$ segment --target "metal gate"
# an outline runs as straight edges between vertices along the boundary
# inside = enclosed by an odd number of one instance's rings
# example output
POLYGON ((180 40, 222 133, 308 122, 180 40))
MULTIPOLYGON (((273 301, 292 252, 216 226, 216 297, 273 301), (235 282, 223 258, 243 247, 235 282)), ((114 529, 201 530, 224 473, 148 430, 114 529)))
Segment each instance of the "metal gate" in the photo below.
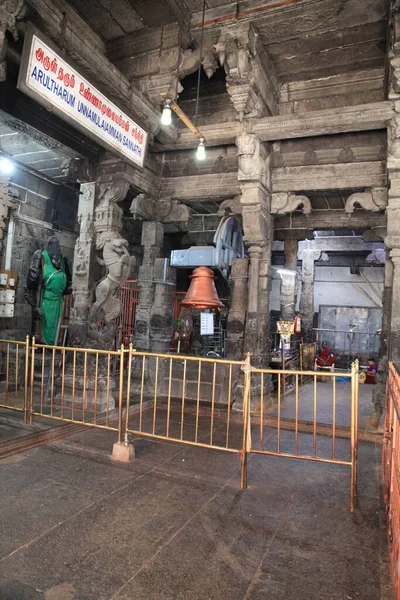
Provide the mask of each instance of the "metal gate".
POLYGON ((250 443, 246 443, 251 453, 346 466, 350 468, 350 510, 354 511, 357 484, 358 437, 358 363, 354 362, 351 367, 351 373, 312 371, 290 371, 263 369, 250 369, 250 393, 248 413, 250 443), (346 444, 340 435, 340 448, 338 448, 338 437, 337 393, 338 385, 345 384, 342 380, 349 380, 350 384, 348 396, 341 408, 341 415, 347 413, 350 432, 350 438, 346 444), (265 412, 264 399, 270 388, 272 375, 276 376, 276 403, 274 411, 265 412), (305 377, 308 381, 305 387, 299 384, 305 377), (325 395, 325 401, 322 407, 321 397, 325 395), (259 405, 259 412, 253 409, 259 405), (287 385, 288 377, 292 381, 287 385))

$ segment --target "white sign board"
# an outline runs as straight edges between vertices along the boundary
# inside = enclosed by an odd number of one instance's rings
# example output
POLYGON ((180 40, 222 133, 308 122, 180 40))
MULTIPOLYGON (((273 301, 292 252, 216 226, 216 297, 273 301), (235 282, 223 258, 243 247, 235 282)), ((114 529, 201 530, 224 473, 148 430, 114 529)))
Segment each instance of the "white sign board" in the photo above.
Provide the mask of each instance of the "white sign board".
POLYGON ((212 313, 201 313, 201 332, 200 330, 201 335, 213 335, 214 333, 214 314, 212 313))
POLYGON ((30 28, 25 38, 23 54, 17 87, 63 119, 82 130, 90 137, 107 149, 118 153, 138 166, 143 167, 147 143, 147 133, 106 97, 81 76, 77 70, 64 60, 30 28))

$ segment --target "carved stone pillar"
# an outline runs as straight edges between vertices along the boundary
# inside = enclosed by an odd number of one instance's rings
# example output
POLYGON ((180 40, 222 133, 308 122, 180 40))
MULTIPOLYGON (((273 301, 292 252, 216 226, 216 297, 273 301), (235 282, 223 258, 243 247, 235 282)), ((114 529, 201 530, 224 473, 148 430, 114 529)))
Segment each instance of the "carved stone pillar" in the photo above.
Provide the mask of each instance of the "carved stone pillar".
POLYGON ((291 271, 291 273, 283 273, 282 276, 280 292, 281 316, 282 320, 290 321, 294 320, 296 303, 297 279, 297 251, 298 243, 296 239, 285 239, 284 244, 285 259, 284 268, 287 271, 291 271))
POLYGON ((305 249, 301 251, 300 257, 302 260, 302 288, 300 304, 300 309, 302 320, 302 326, 305 342, 311 342, 313 337, 314 298, 315 261, 319 259, 321 252, 313 249, 305 249))
POLYGON ((12 203, 12 199, 9 194, 8 187, 8 177, 1 176, 0 179, 0 257, 1 259, 3 248, 3 233, 5 226, 5 221, 8 216, 9 209, 12 203))
POLYGON ((134 341, 135 349, 145 351, 151 350, 151 311, 153 306, 155 289, 154 276, 154 268, 155 262, 159 257, 163 244, 164 228, 162 223, 148 221, 143 223, 141 242, 144 250, 143 262, 139 270, 138 283, 140 290, 139 302, 136 314, 134 341))
POLYGON ((156 258, 154 262, 153 279, 154 277, 154 301, 150 313, 150 331, 151 351, 158 353, 164 353, 169 351, 171 347, 171 341, 173 329, 173 317, 174 295, 176 287, 176 269, 169 266, 169 259, 156 258))
MULTIPOLYGON (((82 192, 78 210, 80 226, 80 234, 75 247, 73 278, 74 308, 72 312, 69 330, 72 345, 77 346, 89 345, 94 348, 111 349, 113 344, 116 326, 115 321, 119 316, 122 308, 119 298, 119 290, 131 271, 130 258, 126 250, 128 242, 121 237, 122 223, 122 209, 117 205, 127 194, 129 184, 124 181, 112 181, 105 183, 92 183, 82 184, 82 192), (93 304, 94 283, 96 278, 96 261, 104 266, 106 271, 105 276, 95 290, 95 303, 93 304), (99 253, 96 258, 95 251, 99 253), (99 326, 100 321, 104 324, 99 326)), ((102 277, 98 273, 97 280, 102 277)))
POLYGON ((253 245, 248 249, 249 257, 248 293, 248 296, 245 335, 245 352, 249 352, 255 356, 258 350, 258 335, 259 329, 258 325, 259 315, 259 284, 260 264, 262 252, 262 249, 260 245, 253 245))
POLYGON ((238 147, 239 163, 238 179, 242 182, 241 189, 242 193, 240 199, 242 210, 244 237, 249 253, 248 304, 247 309, 244 347, 246 352, 252 352, 254 364, 265 366, 269 365, 268 350, 269 328, 269 304, 271 272, 271 253, 273 237, 273 218, 271 214, 270 172, 269 153, 266 147, 256 135, 247 133, 244 127, 243 132, 238 136, 236 142, 238 147))
POLYGON ((9 31, 11 32, 15 41, 19 40, 18 39, 17 20, 23 16, 25 0, 9 0, 6 2, 2 2, 0 6, 0 82, 6 80, 6 53, 7 47, 6 32, 9 31))
POLYGON ((247 302, 248 294, 248 271, 249 263, 248 259, 234 259, 232 262, 231 274, 232 286, 231 299, 227 325, 227 338, 226 342, 227 352, 227 357, 234 360, 240 360, 243 354, 244 348, 244 335, 246 319, 247 302))
POLYGON ((79 198, 78 213, 78 220, 80 227, 79 236, 76 241, 74 255, 72 282, 74 306, 71 313, 69 328, 69 332, 71 343, 75 346, 86 346, 87 331, 89 316, 89 312, 93 299, 95 236, 95 232, 93 223, 94 219, 95 191, 95 182, 89 183, 81 184, 81 194, 79 198))
POLYGON ((243 22, 223 27, 215 47, 221 64, 225 69, 227 90, 241 121, 245 117, 259 117, 269 114, 279 114, 279 85, 272 65, 255 30, 249 22, 243 22))

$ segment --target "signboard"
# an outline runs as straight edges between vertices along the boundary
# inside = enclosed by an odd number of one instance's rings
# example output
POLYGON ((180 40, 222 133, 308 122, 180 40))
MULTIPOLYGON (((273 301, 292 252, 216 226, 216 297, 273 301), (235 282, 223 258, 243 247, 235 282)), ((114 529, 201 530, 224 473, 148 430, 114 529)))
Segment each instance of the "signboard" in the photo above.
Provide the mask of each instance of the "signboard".
POLYGON ((214 333, 214 314, 212 313, 206 313, 202 312, 201 315, 201 332, 200 330, 201 335, 213 335, 214 333))
POLYGON ((143 167, 147 143, 147 133, 106 97, 94 87, 69 63, 62 59, 43 38, 33 27, 29 26, 25 39, 17 88, 86 134, 108 150, 119 154, 136 165, 143 167))

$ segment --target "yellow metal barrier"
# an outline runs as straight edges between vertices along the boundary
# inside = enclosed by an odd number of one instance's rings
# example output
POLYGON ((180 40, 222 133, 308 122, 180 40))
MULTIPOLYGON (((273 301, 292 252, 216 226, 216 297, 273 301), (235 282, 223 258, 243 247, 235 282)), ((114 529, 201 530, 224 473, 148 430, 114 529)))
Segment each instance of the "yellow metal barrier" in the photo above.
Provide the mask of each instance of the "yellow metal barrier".
POLYGON ((27 335, 26 341, 0 340, 0 374, 3 378, 0 382, 0 407, 3 408, 24 412, 24 419, 26 422, 27 408, 28 380, 29 364, 29 338, 27 335))
POLYGON ((131 346, 127 352, 126 412, 125 417, 125 433, 236 453, 240 453, 242 446, 242 425, 232 418, 233 384, 240 385, 237 378, 244 361, 233 361, 173 354, 156 354, 144 352, 136 352, 131 346), (132 416, 130 409, 133 402, 139 407, 137 413, 132 416))
POLYGON ((292 371, 264 369, 251 369, 251 388, 253 408, 250 413, 251 429, 253 434, 251 453, 262 454, 318 462, 350 466, 350 510, 354 511, 357 483, 358 419, 358 361, 352 364, 351 373, 341 372, 292 371), (350 433, 348 448, 341 448, 342 457, 338 457, 336 428, 337 424, 337 378, 350 378, 351 383, 348 401, 341 409, 348 413, 350 433), (268 407, 268 415, 265 414, 265 400, 271 375, 278 376, 276 404, 268 407), (323 425, 323 441, 330 432, 331 442, 329 453, 325 443, 319 452, 316 440, 323 425), (322 421, 317 419, 319 393, 325 396, 325 413, 322 421), (294 377, 294 385, 283 401, 284 378, 289 375, 294 377), (313 382, 301 388, 299 380, 302 376, 309 378, 313 382), (329 385, 325 381, 331 382, 332 388, 331 399, 327 401, 329 385), (301 434, 305 449, 301 450, 298 439, 301 434), (300 389, 306 392, 300 400, 300 389), (330 402, 330 407, 327 413, 326 408, 330 402), (286 434, 282 441, 282 431, 286 434), (304 417, 300 418, 301 409, 304 417), (289 431, 295 434, 289 435, 289 431))
POLYGON ((30 393, 29 414, 31 423, 34 416, 67 422, 83 424, 93 427, 118 431, 118 440, 122 440, 122 400, 123 392, 121 381, 123 374, 123 361, 124 351, 123 347, 118 351, 106 351, 94 349, 75 348, 37 344, 33 337, 31 348, 30 393), (113 372, 115 361, 119 362, 120 374, 120 383, 118 387, 113 372), (113 393, 119 398, 116 402, 113 393))
POLYGON ((4 391, 0 395, 0 407, 23 411, 31 423, 34 416, 116 431, 119 441, 128 442, 129 435, 163 440, 238 454, 241 461, 241 489, 247 488, 247 456, 252 453, 342 465, 350 467, 350 509, 354 510, 357 484, 358 420, 358 362, 353 363, 351 373, 258 369, 252 367, 250 355, 243 361, 237 361, 172 354, 160 354, 135 351, 132 346, 114 351, 37 344, 34 338, 30 347, 28 337, 26 342, 0 341, 0 347, 5 373, 4 391), (343 435, 343 424, 338 421, 337 379, 343 377, 351 378, 348 399, 341 400, 340 415, 347 411, 350 435, 347 443, 343 435), (276 395, 271 394, 271 375, 278 376, 276 395), (284 382, 289 375, 294 383, 292 390, 285 392, 284 382), (317 417, 321 407, 321 395, 325 395, 323 420, 317 417), (300 386, 302 375, 312 383, 300 386), (329 385, 321 381, 331 382, 331 394, 328 398, 329 385), (327 434, 332 439, 327 448, 327 434), (336 434, 340 424, 341 435, 336 434))

